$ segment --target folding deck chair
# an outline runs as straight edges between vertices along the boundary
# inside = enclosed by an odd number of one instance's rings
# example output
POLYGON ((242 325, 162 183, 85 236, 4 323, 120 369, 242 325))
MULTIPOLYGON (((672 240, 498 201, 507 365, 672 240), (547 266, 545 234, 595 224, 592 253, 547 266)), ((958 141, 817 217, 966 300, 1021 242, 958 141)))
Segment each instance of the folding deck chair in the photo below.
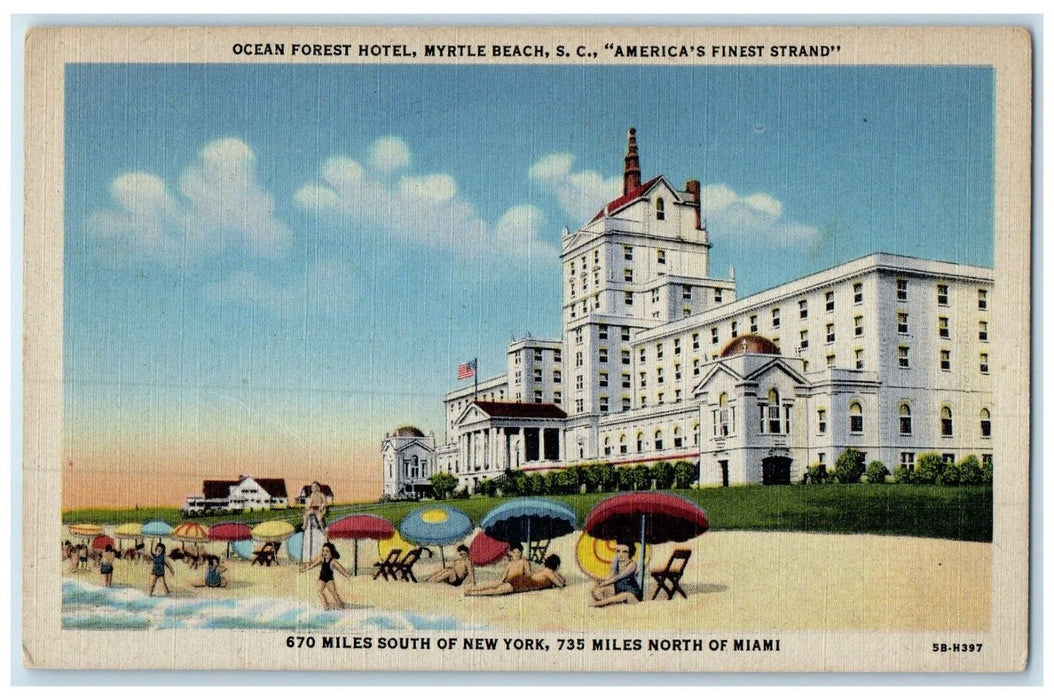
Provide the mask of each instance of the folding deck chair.
POLYGON ((414 582, 418 582, 413 572, 413 567, 421 556, 424 550, 421 548, 416 548, 408 551, 402 559, 394 564, 393 571, 393 577, 397 580, 409 580, 414 582))
POLYGON ((547 554, 550 543, 549 539, 530 542, 529 553, 528 555, 529 561, 540 564, 543 564, 547 554))
POLYGON ((390 577, 394 580, 398 579, 396 575, 397 571, 396 567, 402 554, 402 549, 391 549, 385 559, 374 564, 377 569, 373 577, 374 580, 382 576, 388 581, 390 577))
POLYGON ((651 600, 656 599, 660 591, 666 592, 668 600, 672 600, 674 593, 679 593, 687 600, 687 596, 679 583, 693 551, 686 549, 677 549, 671 555, 664 569, 651 571, 651 576, 655 579, 657 586, 651 600))

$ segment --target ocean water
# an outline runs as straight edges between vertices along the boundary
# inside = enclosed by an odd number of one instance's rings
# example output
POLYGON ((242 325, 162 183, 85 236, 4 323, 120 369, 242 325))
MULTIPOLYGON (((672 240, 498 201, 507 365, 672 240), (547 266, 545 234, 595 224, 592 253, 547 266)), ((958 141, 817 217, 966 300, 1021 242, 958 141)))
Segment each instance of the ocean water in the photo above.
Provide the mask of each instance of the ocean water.
POLYGON ((199 597, 161 596, 150 597, 144 591, 134 588, 109 588, 81 581, 65 580, 62 587, 63 597, 62 615, 63 627, 70 629, 118 630, 185 629, 243 629, 304 630, 365 630, 388 631, 482 629, 478 626, 468 626, 451 616, 433 615, 359 607, 329 611, 291 600, 263 598, 225 599, 212 598, 204 591, 199 597))

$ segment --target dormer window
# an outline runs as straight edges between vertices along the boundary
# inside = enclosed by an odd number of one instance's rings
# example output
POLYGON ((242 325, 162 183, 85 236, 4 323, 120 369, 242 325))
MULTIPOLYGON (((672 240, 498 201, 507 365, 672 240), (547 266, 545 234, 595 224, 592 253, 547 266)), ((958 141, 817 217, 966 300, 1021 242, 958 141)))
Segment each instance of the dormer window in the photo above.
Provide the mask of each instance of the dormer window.
POLYGON ((656 199, 655 204, 655 211, 657 220, 664 220, 665 216, 664 201, 662 197, 656 199))

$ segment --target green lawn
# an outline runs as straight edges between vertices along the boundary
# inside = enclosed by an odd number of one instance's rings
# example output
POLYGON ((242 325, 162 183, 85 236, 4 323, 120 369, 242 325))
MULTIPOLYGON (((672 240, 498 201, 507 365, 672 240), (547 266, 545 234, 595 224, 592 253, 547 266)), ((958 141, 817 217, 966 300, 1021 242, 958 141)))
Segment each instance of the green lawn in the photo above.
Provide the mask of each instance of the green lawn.
MULTIPOLYGON (((751 530, 886 534, 990 542, 992 537, 992 490, 990 486, 947 487, 900 484, 872 485, 831 485, 753 486, 673 491, 697 503, 707 512, 713 530, 751 530)), ((147 508, 138 510, 86 509, 64 512, 63 523, 119 523, 159 518, 173 524, 183 519, 178 508, 147 508)), ((330 519, 353 512, 377 514, 396 524, 411 510, 426 504, 399 502, 395 503, 340 505, 330 508, 330 519)), ((254 523, 269 519, 282 519, 297 523, 301 519, 299 508, 284 511, 212 516, 198 519, 204 524, 233 520, 254 523)), ((506 499, 481 497, 442 502, 464 510, 475 524, 490 510, 506 499)), ((587 494, 550 497, 574 507, 581 523, 596 503, 612 494, 587 494)))

